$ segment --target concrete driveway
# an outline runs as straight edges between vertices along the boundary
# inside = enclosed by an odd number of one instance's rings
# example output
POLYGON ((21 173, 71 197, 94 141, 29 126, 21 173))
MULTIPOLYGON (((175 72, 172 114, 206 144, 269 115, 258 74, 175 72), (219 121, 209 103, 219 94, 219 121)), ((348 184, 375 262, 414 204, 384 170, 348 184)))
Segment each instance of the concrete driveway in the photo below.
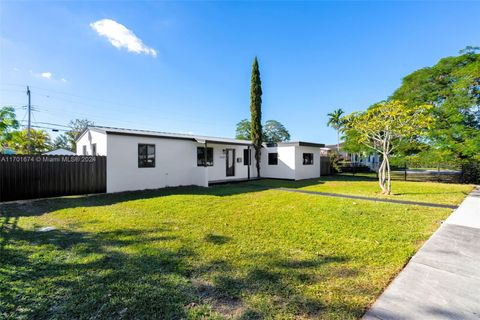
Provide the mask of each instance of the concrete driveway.
POLYGON ((409 262, 403 270, 384 292, 364 316, 364 320, 439 319, 460 319, 458 320, 480 319, 480 189, 476 188, 464 201, 461 205, 442 225, 409 262))

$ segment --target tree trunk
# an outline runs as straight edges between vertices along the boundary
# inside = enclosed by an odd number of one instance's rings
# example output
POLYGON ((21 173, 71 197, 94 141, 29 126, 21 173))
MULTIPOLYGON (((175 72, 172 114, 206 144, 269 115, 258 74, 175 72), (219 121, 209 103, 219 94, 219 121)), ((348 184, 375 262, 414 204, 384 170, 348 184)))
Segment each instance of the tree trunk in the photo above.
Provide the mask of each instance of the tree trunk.
POLYGON ((339 136, 339 130, 337 130, 337 150, 338 154, 340 154, 340 150, 339 143, 340 145, 339 136))
POLYGON ((391 193, 391 171, 388 157, 385 157, 386 161, 386 167, 387 177, 386 190, 385 194, 390 195, 391 193))
POLYGON ((379 185, 382 190, 382 194, 384 194, 386 190, 386 185, 385 187, 386 181, 386 174, 385 176, 386 170, 385 172, 386 164, 385 157, 383 157, 381 164, 378 170, 378 173, 379 185))
POLYGON ((256 170, 257 168, 257 178, 259 178, 261 177, 260 173, 260 169, 261 151, 261 145, 259 149, 257 146, 254 146, 255 150, 256 170))

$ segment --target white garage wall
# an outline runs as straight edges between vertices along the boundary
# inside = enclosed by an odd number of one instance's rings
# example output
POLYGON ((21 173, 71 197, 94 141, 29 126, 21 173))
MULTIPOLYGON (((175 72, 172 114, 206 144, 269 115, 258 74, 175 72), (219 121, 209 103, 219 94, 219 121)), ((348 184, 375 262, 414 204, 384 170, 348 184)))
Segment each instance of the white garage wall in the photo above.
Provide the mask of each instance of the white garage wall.
POLYGON ((296 152, 295 159, 296 163, 295 168, 296 168, 295 173, 295 178, 296 180, 316 178, 320 177, 320 148, 315 147, 295 146, 296 152), (314 158, 313 165, 303 165, 303 153, 313 153, 314 158))
POLYGON ((262 148, 261 161, 261 177, 269 178, 288 179, 295 179, 295 146, 279 146, 277 147, 268 147, 262 148), (278 152, 278 165, 268 165, 268 153, 273 153, 278 152))
POLYGON ((108 134, 107 139, 107 192, 115 192, 133 190, 153 189, 171 186, 194 185, 207 186, 207 179, 205 167, 197 167, 197 151, 195 142, 186 140, 122 135, 108 134), (155 144, 155 149, 156 155, 154 168, 138 168, 138 143, 155 144))
POLYGON ((105 133, 103 133, 91 130, 87 130, 79 139, 76 144, 76 155, 83 155, 83 146, 87 146, 87 155, 92 155, 92 144, 96 143, 97 154, 95 155, 103 156, 107 155, 107 138, 105 133))

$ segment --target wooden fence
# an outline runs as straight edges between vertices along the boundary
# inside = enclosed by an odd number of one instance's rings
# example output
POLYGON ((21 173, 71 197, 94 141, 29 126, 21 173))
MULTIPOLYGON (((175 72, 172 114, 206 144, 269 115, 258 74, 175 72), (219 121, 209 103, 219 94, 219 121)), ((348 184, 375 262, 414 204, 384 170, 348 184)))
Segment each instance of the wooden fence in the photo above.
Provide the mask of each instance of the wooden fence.
POLYGON ((61 156, 33 155, 0 155, 0 202, 7 201, 38 198, 81 194, 100 193, 106 192, 106 156, 61 156))
POLYGON ((332 174, 332 170, 331 165, 330 158, 326 156, 321 156, 320 159, 320 171, 321 176, 324 176, 332 174))

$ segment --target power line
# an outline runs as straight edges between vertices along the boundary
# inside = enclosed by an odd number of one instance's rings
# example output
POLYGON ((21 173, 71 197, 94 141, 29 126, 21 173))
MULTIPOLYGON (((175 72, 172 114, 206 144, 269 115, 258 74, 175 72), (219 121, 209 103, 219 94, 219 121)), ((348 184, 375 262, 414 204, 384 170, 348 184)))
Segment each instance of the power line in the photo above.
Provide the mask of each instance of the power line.
MULTIPOLYGON (((54 132, 59 131, 68 132, 69 130, 54 128, 42 126, 32 125, 30 126, 33 128, 46 129, 54 131, 54 132)), ((25 125, 24 127, 26 127, 25 125)))
POLYGON ((34 122, 36 123, 48 125, 59 126, 59 127, 63 127, 71 129, 71 127, 67 125, 58 124, 54 123, 46 122, 42 122, 36 121, 38 122, 34 122))
MULTIPOLYGON (((98 98, 91 97, 75 94, 54 90, 44 88, 36 86, 29 86, 32 88, 49 92, 56 94, 65 95, 73 97, 78 98, 89 100, 94 100, 107 103, 111 106, 122 106, 137 111, 139 110, 139 106, 116 102, 110 100, 98 98)), ((49 94, 43 94, 38 92, 35 94, 49 98, 63 101, 71 103, 80 104, 83 106, 88 106, 98 108, 98 105, 76 101, 71 100, 49 94)), ((168 111, 164 110, 164 112, 168 112, 170 114, 176 114, 185 117, 189 117, 190 114, 181 112, 168 110, 168 111)), ((219 122, 199 121, 195 119, 194 122, 208 124, 214 124, 219 122)), ((158 110, 161 109, 155 106, 147 109, 153 110, 152 109, 158 110)), ((22 85, 16 84, 10 84, 5 85, 18 86, 22 85)), ((167 118, 161 118, 167 120, 172 120, 167 118)), ((143 106, 143 110, 145 110, 145 106, 143 106)), ((192 118, 189 119, 193 120, 192 118)))
MULTIPOLYGON (((46 107, 39 105, 32 105, 38 108, 33 111, 41 112, 43 111, 50 112, 50 109, 55 109, 54 113, 58 112, 70 115, 73 114, 79 115, 94 120, 106 123, 114 122, 137 126, 138 122, 114 119, 111 114, 100 114, 96 113, 99 108, 104 107, 96 104, 85 103, 81 101, 75 101, 56 96, 50 94, 46 94, 35 92, 36 95, 45 97, 51 99, 57 100, 92 108, 96 110, 95 113, 81 113, 74 111, 66 111, 65 108, 46 107)), ((47 89, 35 86, 29 86, 32 88, 74 97, 78 98, 101 101, 107 102, 112 106, 118 105, 133 109, 138 112, 139 108, 140 107, 131 105, 114 102, 108 100, 88 97, 64 92, 47 89)), ((189 122, 211 125, 219 123, 209 116, 210 121, 200 120, 197 118, 192 118, 190 114, 181 113, 177 112, 167 111, 168 114, 176 114, 182 116, 183 119, 189 119, 189 122)), ((168 121, 177 120, 177 118, 155 116, 156 121, 159 119, 168 121)), ((147 126, 153 129, 158 129, 158 127, 152 124, 147 126)), ((3 84, 8 85, 21 87, 22 85, 9 83, 11 84, 3 84)), ((141 110, 145 111, 145 107, 141 110)), ((146 125, 144 121, 142 125, 146 125)), ((161 110, 157 109, 155 110, 159 111, 161 110)))

